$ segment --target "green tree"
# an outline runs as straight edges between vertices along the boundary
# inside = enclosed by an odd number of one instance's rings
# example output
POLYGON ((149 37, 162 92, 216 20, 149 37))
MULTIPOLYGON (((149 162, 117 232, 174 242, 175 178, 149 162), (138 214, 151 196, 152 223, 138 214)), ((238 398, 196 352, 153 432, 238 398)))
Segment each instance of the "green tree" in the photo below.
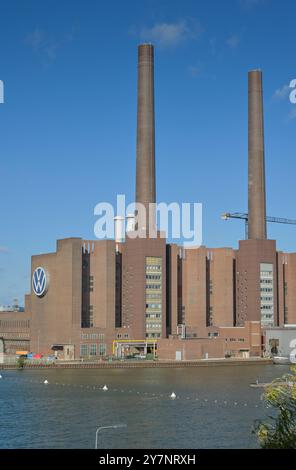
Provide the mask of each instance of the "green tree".
POLYGON ((17 362, 17 366, 19 369, 23 369, 25 364, 25 358, 23 356, 19 356, 21 357, 18 357, 17 362))
POLYGON ((261 448, 268 449, 296 449, 296 366, 291 367, 291 374, 286 374, 280 379, 276 379, 266 388, 262 397, 265 405, 273 411, 272 415, 269 418, 268 422, 257 421, 254 430, 260 444, 261 448))

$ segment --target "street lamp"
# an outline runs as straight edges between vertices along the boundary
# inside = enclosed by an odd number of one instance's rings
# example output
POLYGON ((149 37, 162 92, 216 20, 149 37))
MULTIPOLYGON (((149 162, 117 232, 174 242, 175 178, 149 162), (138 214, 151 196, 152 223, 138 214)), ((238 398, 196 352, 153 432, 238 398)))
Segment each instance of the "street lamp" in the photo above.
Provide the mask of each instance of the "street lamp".
POLYGON ((98 449, 98 433, 103 430, 106 429, 113 429, 124 428, 128 426, 125 424, 116 424, 118 425, 102 426, 97 428, 96 433, 95 445, 95 449, 98 449))

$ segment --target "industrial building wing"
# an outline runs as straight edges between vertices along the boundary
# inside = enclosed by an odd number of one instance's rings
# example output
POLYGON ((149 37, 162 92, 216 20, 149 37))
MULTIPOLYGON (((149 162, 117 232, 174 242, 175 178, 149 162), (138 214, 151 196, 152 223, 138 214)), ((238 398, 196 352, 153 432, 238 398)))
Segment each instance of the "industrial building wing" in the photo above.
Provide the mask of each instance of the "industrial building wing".
MULTIPOLYGON (((183 360, 215 358, 260 356, 264 353, 263 334, 266 329, 296 323, 296 254, 277 251, 275 240, 269 240, 267 236, 262 71, 253 69, 248 76, 248 238, 239 242, 238 248, 188 248, 168 243, 158 231, 156 238, 126 237, 122 240, 84 240, 80 238, 58 239, 55 253, 31 256, 31 293, 25 297, 25 312, 0 312, 0 352, 11 356, 18 351, 31 352, 45 356, 52 355, 64 360, 97 359, 109 356, 130 357, 134 355, 163 359, 183 360)), ((136 210, 135 220, 128 224, 128 231, 147 230, 148 221, 156 215, 149 213, 149 204, 156 202, 154 92, 154 47, 150 44, 141 44, 138 49, 138 94, 135 202, 143 204, 148 210, 144 219, 136 210)))

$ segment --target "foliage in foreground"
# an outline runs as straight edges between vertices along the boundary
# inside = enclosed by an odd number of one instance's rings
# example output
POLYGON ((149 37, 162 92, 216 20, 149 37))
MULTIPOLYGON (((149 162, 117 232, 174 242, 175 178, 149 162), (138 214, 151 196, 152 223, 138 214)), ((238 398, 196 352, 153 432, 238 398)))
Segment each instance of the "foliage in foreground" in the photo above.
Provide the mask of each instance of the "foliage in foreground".
POLYGON ((17 360, 17 366, 19 369, 23 369, 25 365, 25 358, 22 356, 20 356, 17 360))
POLYGON ((269 416, 269 421, 265 423, 259 420, 255 426, 254 431, 259 441, 261 448, 268 449, 296 449, 296 365, 291 368, 291 374, 284 375, 281 379, 277 379, 270 385, 266 388, 262 398, 266 406, 275 412, 273 416, 269 416))

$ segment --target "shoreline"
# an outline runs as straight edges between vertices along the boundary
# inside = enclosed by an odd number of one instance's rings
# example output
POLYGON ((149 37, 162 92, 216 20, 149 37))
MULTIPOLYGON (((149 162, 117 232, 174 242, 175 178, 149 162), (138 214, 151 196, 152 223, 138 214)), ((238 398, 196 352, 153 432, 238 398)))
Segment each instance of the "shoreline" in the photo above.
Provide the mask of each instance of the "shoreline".
MULTIPOLYGON (((233 366, 262 365, 272 365, 274 360, 267 358, 228 359, 208 359, 184 361, 171 361, 167 360, 153 361, 129 361, 99 362, 59 362, 52 364, 25 364, 23 368, 24 370, 29 369, 104 369, 127 368, 177 368, 200 367, 208 367, 219 366, 226 367, 230 365, 233 366)), ((16 370, 21 369, 15 364, 0 364, 0 370, 16 370)))

